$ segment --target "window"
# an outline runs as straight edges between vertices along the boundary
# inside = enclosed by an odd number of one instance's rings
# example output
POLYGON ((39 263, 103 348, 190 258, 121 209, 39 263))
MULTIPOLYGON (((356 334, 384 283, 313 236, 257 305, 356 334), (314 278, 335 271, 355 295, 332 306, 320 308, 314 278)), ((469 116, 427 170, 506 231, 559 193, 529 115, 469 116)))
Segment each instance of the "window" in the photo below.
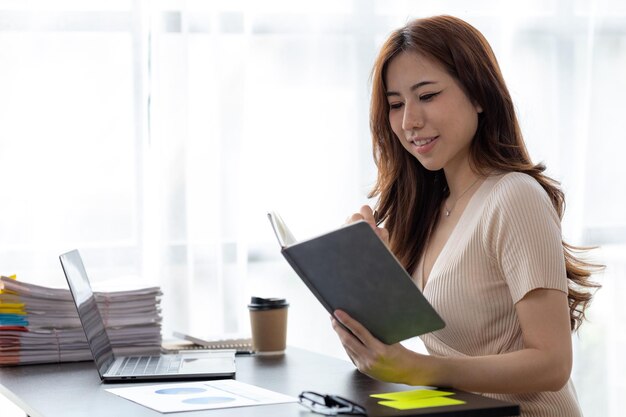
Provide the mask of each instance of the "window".
MULTIPOLYGON (((4 199, 0 219, 0 262, 3 274, 17 273, 19 279, 46 285, 65 286, 57 255, 78 246, 93 280, 120 278, 158 282, 164 288, 164 336, 175 330, 209 333, 247 330, 246 304, 251 295, 287 297, 291 303, 289 343, 340 356, 344 354, 329 325, 326 313, 281 258, 265 212, 277 209, 300 239, 332 229, 364 203, 375 178, 368 127, 369 73, 377 48, 389 32, 414 16, 449 13, 464 18, 481 30, 493 46, 514 99, 531 156, 547 163, 549 174, 563 183, 568 203, 563 226, 566 239, 575 244, 600 244, 595 260, 609 265, 599 280, 603 284, 576 345, 575 381, 586 416, 617 416, 625 364, 618 353, 625 322, 618 297, 626 250, 626 195, 621 184, 626 169, 620 158, 625 149, 623 99, 626 83, 620 76, 626 63, 626 9, 619 1, 591 2, 533 1, 522 5, 482 0, 468 8, 465 1, 364 1, 272 2, 222 1, 0 1, 0 185, 4 199)), ((407 343, 420 350, 418 341, 407 343)))

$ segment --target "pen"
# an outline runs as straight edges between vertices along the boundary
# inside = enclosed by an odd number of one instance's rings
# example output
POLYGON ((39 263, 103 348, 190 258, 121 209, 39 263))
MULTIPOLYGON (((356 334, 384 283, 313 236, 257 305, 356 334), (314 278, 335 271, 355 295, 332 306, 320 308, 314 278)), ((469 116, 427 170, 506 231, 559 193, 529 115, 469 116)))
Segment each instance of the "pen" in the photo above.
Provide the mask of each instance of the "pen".
POLYGON ((376 226, 379 226, 383 221, 383 219, 379 218, 379 214, 377 210, 374 210, 373 214, 376 226))

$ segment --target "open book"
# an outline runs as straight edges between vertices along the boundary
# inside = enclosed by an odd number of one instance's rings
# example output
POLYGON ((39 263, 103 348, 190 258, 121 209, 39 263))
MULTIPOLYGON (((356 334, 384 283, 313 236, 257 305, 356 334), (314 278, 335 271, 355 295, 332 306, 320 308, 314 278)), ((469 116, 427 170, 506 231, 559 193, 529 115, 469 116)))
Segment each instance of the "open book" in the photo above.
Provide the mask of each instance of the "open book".
POLYGON ((362 324, 376 337, 384 343, 391 344, 419 335, 443 328, 445 324, 414 283, 406 271, 372 229, 368 223, 360 221, 308 240, 297 242, 279 215, 272 212, 268 216, 280 245, 282 254, 294 270, 331 315, 337 309, 342 309, 362 324))

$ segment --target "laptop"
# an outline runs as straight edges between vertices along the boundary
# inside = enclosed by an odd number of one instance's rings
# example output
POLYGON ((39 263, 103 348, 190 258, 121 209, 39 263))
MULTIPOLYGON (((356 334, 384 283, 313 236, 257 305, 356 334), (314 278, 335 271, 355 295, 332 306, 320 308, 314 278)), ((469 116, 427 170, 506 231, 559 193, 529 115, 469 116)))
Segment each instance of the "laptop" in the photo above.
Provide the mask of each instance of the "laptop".
POLYGON ((85 268, 78 250, 74 250, 61 255, 60 259, 88 344, 93 356, 100 377, 103 382, 124 382, 158 380, 209 379, 233 378, 236 372, 234 351, 218 351, 196 354, 163 354, 155 356, 126 356, 120 357, 115 355, 105 329, 105 325, 97 306, 85 268))

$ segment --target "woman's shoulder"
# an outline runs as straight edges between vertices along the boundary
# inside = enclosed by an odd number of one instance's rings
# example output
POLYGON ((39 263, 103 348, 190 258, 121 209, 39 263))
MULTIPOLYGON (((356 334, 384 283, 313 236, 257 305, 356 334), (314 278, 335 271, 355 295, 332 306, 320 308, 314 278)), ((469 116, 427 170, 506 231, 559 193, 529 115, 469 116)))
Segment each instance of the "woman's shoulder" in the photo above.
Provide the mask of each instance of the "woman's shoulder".
POLYGON ((488 206, 493 210, 513 210, 518 213, 523 208, 537 208, 542 207, 550 210, 554 209, 548 193, 537 180, 530 175, 520 172, 508 172, 495 175, 493 179, 494 182, 488 199, 489 201, 488 206))
POLYGON ((496 185, 495 190, 499 187, 502 188, 529 190, 533 188, 539 190, 543 189, 539 183, 535 178, 528 174, 521 172, 513 171, 511 172, 507 172, 496 174, 496 185))
POLYGON ((560 218, 547 192, 537 180, 530 175, 519 172, 509 172, 491 177, 492 187, 486 200, 481 219, 481 229, 487 246, 492 253, 498 252, 495 248, 502 240, 513 235, 516 240, 521 236, 526 236, 528 240, 533 242, 537 239, 550 239, 555 236, 558 241, 560 234, 560 218))
POLYGON ((547 193, 538 181, 530 175, 522 172, 508 172, 499 174, 494 177, 495 182, 493 186, 491 194, 492 198, 501 199, 506 201, 511 200, 534 198, 548 198, 547 193))

